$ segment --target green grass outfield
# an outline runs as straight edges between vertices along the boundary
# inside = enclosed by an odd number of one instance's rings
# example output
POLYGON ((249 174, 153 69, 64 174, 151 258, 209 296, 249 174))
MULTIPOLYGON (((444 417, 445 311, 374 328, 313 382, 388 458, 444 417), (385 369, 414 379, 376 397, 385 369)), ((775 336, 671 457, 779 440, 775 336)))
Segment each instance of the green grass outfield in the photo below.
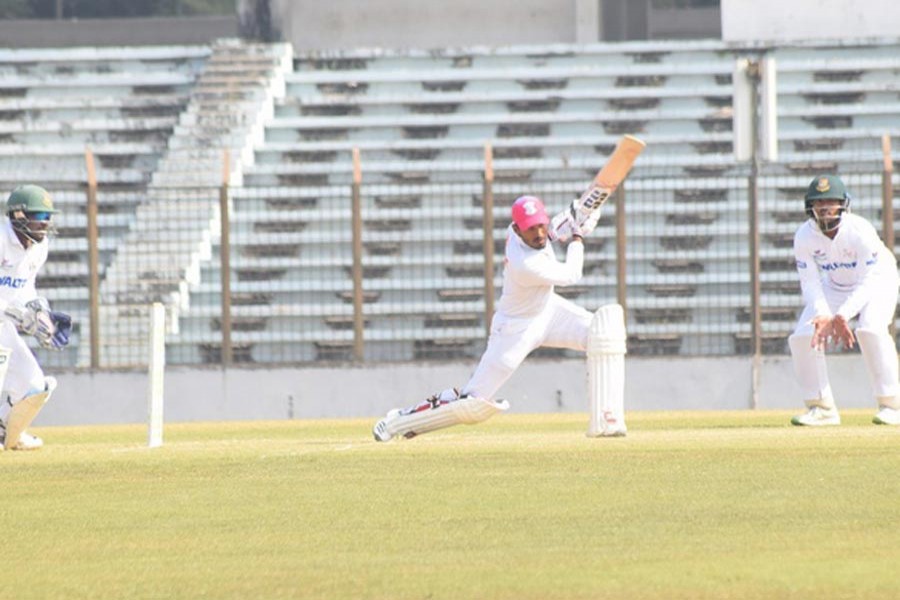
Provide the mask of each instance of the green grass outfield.
POLYGON ((900 429, 870 425, 871 411, 845 411, 843 427, 819 429, 790 427, 790 412, 633 412, 627 439, 586 439, 587 415, 501 415, 482 425, 458 427, 412 439, 377 445, 370 437, 371 420, 295 421, 166 425, 164 448, 146 449, 143 426, 36 428, 47 444, 38 453, 0 452, 2 482, 3 588, 9 598, 328 598, 454 599, 701 598, 899 598, 900 586, 900 429))

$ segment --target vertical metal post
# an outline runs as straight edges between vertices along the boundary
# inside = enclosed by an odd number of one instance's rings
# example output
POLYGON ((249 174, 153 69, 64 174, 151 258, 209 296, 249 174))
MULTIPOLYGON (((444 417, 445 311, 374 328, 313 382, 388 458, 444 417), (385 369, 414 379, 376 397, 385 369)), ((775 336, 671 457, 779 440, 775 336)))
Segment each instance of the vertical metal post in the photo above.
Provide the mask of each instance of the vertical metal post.
POLYGON ((759 63, 753 63, 748 70, 751 88, 752 143, 748 197, 750 282, 751 310, 750 320, 751 324, 750 340, 752 351, 751 408, 758 409, 762 353, 762 336, 760 260, 759 213, 759 112, 758 104, 759 63))
POLYGON ((89 321, 90 365, 93 370, 100 367, 99 312, 99 239, 97 193, 97 183, 94 156, 91 147, 85 147, 85 159, 87 175, 87 193, 86 204, 89 280, 89 321))
POLYGON ((364 346, 363 331, 364 327, 363 304, 362 236, 361 195, 361 168, 360 153, 358 148, 353 148, 352 152, 353 172, 352 195, 352 269, 353 291, 353 329, 354 333, 353 346, 353 360, 362 362, 364 358, 364 346))
POLYGON ((231 296, 230 240, 229 182, 230 178, 230 157, 229 152, 226 148, 223 152, 223 165, 222 180, 219 191, 220 215, 220 261, 221 283, 221 313, 220 317, 221 331, 221 356, 222 366, 228 368, 233 362, 232 331, 231 296))
POLYGON ((626 194, 625 183, 623 182, 616 191, 615 212, 616 236, 616 274, 617 300, 618 304, 622 306, 625 318, 627 322, 627 267, 626 244, 627 239, 626 220, 626 194))
POLYGON ((891 152, 891 140, 889 134, 884 134, 882 138, 883 166, 882 177, 882 229, 883 241, 890 251, 894 254, 895 244, 893 198, 893 185, 892 181, 893 173, 893 162, 891 152))
POLYGON ((483 198, 483 243, 484 265, 484 312, 486 335, 489 336, 494 309, 495 286, 494 281, 495 274, 494 265, 494 243, 493 234, 494 224, 493 211, 494 207, 493 188, 494 173, 493 168, 493 158, 492 147, 490 143, 485 143, 484 158, 485 162, 484 171, 483 198))
MULTIPOLYGON (((889 134, 883 134, 882 139, 883 165, 882 178, 882 231, 883 241, 892 254, 896 257, 895 248, 894 215, 893 204, 893 163, 891 151, 891 140, 889 134)), ((889 327, 890 333, 896 344, 896 329, 895 320, 892 319, 889 327)))

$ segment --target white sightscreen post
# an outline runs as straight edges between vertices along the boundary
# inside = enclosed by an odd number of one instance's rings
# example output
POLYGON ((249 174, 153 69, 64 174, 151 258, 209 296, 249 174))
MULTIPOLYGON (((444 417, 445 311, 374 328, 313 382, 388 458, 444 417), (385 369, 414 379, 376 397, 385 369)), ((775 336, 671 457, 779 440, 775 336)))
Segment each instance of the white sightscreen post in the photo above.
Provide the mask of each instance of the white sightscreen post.
POLYGON ((753 153, 755 130, 754 132, 753 113, 754 105, 756 101, 754 85, 750 73, 751 61, 745 58, 736 59, 732 77, 733 85, 733 150, 735 160, 743 162, 751 159, 753 153))
POLYGON ((766 161, 775 162, 778 158, 778 133, 777 110, 777 70, 775 57, 768 56, 760 60, 760 142, 761 158, 766 161))
POLYGON ((150 320, 148 384, 148 447, 160 447, 163 442, 163 422, 165 355, 165 309, 163 303, 154 303, 151 308, 150 320))

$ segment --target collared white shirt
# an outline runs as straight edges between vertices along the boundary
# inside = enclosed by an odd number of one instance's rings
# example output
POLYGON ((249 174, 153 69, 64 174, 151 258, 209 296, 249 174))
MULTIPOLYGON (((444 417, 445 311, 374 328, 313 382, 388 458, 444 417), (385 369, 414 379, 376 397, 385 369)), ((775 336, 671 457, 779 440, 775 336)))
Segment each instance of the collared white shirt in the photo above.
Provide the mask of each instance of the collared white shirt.
POLYGON ((798 228, 794 237, 794 251, 804 302, 815 306, 815 316, 830 316, 831 312, 823 292, 823 286, 850 293, 836 312, 847 319, 854 317, 884 283, 891 283, 896 294, 896 260, 882 241, 869 221, 852 213, 845 213, 834 240, 823 234, 814 220, 810 219, 798 228))
POLYGON ((498 311, 510 317, 516 318, 536 316, 543 310, 552 294, 556 285, 564 286, 576 283, 582 278, 584 251, 583 243, 578 241, 570 243, 567 247, 565 263, 558 260, 550 243, 540 250, 529 247, 510 226, 507 232, 503 277, 503 288, 501 297, 498 303, 498 311))
POLYGON ((35 284, 38 273, 47 260, 49 243, 46 237, 41 243, 33 244, 26 250, 18 239, 9 220, 5 219, 0 228, 0 309, 13 302, 23 305, 37 296, 35 284))

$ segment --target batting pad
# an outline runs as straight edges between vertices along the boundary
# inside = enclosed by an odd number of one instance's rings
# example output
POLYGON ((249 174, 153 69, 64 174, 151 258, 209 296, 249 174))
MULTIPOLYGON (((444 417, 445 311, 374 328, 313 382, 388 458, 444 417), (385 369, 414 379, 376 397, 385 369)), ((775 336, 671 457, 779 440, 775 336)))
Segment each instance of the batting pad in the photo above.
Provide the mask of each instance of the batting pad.
POLYGON ((5 449, 10 450, 18 444, 21 435, 31 423, 49 399, 57 385, 55 378, 51 377, 45 377, 45 391, 27 396, 12 406, 7 420, 6 429, 5 449))
POLYGON ((835 408, 833 393, 830 385, 824 351, 811 347, 813 335, 792 334, 788 339, 796 376, 803 395, 804 404, 809 408, 818 407, 829 409, 835 408))
POLYGON ((616 303, 600 307, 594 315, 590 327, 587 351, 588 385, 590 412, 590 421, 587 433, 588 437, 598 437, 623 436, 627 431, 624 412, 624 385, 625 381, 624 360, 627 339, 623 308, 616 303))
POLYGON ((485 421, 499 412, 505 411, 509 408, 509 404, 506 400, 490 401, 474 397, 466 397, 446 403, 439 403, 432 407, 425 408, 406 414, 400 414, 386 424, 386 429, 392 437, 400 435, 409 438, 425 433, 453 426, 459 424, 473 424, 485 421))

